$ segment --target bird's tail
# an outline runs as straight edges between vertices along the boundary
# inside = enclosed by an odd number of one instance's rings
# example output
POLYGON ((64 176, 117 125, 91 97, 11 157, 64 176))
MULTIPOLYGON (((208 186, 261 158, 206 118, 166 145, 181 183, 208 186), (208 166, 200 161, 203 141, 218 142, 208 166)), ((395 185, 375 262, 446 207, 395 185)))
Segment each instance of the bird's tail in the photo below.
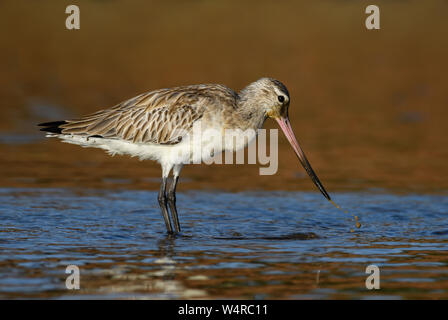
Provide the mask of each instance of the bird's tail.
POLYGON ((55 134, 60 134, 62 133, 62 129, 60 126, 68 123, 65 121, 56 121, 52 122, 48 122, 39 124, 37 125, 41 127, 44 127, 39 130, 42 131, 55 134))

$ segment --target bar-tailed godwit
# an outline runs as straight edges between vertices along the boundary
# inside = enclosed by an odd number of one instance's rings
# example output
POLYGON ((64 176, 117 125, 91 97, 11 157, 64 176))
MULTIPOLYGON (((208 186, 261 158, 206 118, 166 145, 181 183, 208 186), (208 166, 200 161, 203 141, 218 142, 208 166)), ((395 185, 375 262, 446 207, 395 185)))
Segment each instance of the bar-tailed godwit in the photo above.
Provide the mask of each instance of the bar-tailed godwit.
MULTIPOLYGON (((203 84, 156 90, 139 95, 115 106, 78 119, 50 122, 39 124, 49 137, 57 137, 67 142, 87 147, 95 147, 105 149, 111 154, 125 154, 158 161, 162 168, 162 180, 158 198, 159 203, 168 233, 181 232, 176 205, 176 188, 180 172, 184 164, 198 161, 197 157, 204 158, 204 153, 213 156, 213 151, 224 151, 229 147, 222 141, 225 131, 238 129, 242 132, 251 129, 255 132, 262 127, 267 117, 277 121, 309 176, 324 196, 329 200, 331 199, 316 175, 296 139, 290 124, 288 113, 290 98, 288 90, 280 81, 270 78, 262 78, 250 84, 238 93, 224 85, 214 84, 203 84), (206 139, 194 137, 190 140, 195 125, 200 125, 201 130, 213 129, 223 135, 215 139, 206 139), (206 151, 196 155, 191 146, 199 143, 206 151), (172 169, 173 181, 167 190, 167 180, 172 169), (174 226, 174 231, 169 214, 170 209, 174 226)), ((244 139, 235 149, 244 147, 251 141, 244 139)))

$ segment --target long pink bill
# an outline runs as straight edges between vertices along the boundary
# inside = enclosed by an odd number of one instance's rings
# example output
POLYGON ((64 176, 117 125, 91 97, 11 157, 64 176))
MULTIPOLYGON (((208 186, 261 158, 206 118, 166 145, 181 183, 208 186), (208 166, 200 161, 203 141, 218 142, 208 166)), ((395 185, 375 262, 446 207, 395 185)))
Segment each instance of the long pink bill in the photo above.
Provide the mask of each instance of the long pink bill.
POLYGON ((283 131, 288 140, 295 152, 299 160, 314 183, 325 197, 331 202, 331 199, 317 176, 311 166, 299 144, 295 136, 289 121, 288 117, 282 117, 280 118, 276 118, 277 122, 283 131))

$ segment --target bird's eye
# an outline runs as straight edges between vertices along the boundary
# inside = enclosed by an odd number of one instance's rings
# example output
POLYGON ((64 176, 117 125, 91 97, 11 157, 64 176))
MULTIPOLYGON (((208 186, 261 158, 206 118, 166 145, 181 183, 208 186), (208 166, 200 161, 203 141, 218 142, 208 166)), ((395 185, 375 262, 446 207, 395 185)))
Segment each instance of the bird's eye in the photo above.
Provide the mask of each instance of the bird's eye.
POLYGON ((279 95, 278 98, 279 102, 283 103, 285 101, 285 97, 281 95, 279 95))

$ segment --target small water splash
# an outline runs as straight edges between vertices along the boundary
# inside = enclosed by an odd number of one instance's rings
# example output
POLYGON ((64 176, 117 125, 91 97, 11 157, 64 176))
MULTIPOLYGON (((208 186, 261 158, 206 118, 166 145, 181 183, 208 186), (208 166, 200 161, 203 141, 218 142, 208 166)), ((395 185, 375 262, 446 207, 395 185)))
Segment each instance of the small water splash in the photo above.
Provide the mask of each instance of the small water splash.
MULTIPOLYGON (((361 228, 362 225, 361 224, 359 221, 359 219, 357 215, 351 214, 352 217, 354 217, 355 224, 356 228, 361 228)), ((348 214, 348 211, 346 210, 344 210, 332 200, 329 200, 336 208, 342 211, 344 211, 344 213, 348 214)), ((354 232, 354 229, 350 229, 350 232, 354 232)))

